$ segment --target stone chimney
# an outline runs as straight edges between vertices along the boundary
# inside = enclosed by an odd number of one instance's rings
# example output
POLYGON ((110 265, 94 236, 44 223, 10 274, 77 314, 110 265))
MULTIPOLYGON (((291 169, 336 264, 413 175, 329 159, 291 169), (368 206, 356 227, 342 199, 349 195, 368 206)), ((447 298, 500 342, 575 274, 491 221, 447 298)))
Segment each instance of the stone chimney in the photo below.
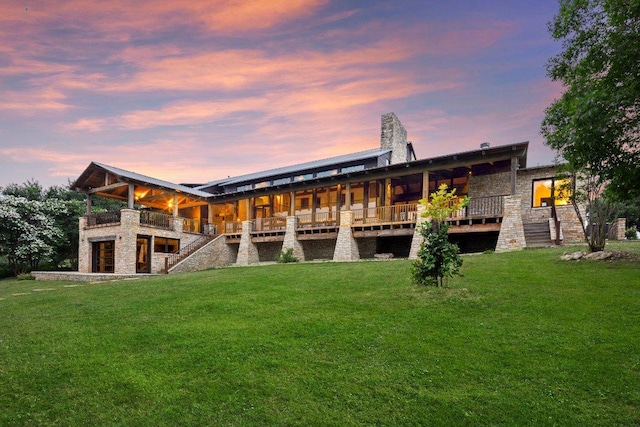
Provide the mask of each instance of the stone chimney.
POLYGON ((392 112, 381 116, 381 149, 392 149, 390 164, 394 164, 407 162, 408 157, 407 138, 406 130, 395 114, 392 112))

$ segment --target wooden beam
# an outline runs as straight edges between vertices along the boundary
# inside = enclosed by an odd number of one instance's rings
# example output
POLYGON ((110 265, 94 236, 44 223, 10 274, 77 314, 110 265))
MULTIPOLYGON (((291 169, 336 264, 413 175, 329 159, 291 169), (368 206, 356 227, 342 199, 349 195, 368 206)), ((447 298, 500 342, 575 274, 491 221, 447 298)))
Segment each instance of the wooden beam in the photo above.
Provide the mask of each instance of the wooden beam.
POLYGON ((518 158, 516 157, 512 157, 511 160, 511 191, 510 195, 515 195, 516 193, 516 182, 517 176, 518 162, 518 158))
POLYGON ((119 182, 121 183, 117 183, 106 185, 101 187, 93 188, 87 191, 90 194, 92 194, 100 192, 104 192, 122 187, 127 186, 130 184, 125 182, 119 182))
POLYGON ((500 231, 501 223, 485 223, 487 224, 459 225, 452 225, 449 229, 448 233, 451 234, 474 233, 477 232, 495 232, 500 231))

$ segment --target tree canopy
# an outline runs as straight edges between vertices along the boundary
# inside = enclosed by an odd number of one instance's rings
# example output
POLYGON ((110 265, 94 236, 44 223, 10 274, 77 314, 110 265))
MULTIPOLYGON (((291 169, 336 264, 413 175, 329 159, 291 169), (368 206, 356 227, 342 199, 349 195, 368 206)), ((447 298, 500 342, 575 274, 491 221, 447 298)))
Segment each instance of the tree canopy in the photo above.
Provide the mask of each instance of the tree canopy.
POLYGON ((561 82, 566 88, 564 94, 547 109, 541 129, 547 144, 558 152, 575 172, 580 170, 607 183, 609 195, 622 199, 640 194, 640 137, 639 125, 640 117, 640 0, 560 0, 560 11, 548 27, 553 38, 562 41, 564 49, 547 63, 547 73, 553 80, 561 82))

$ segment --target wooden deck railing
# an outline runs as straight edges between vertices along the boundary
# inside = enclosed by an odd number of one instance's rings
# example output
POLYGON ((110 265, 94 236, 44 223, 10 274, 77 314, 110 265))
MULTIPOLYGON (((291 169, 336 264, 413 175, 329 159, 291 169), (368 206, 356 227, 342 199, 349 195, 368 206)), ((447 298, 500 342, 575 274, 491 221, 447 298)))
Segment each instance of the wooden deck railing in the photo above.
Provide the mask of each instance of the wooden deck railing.
POLYGON ((258 218, 252 221, 252 231, 257 232, 265 231, 282 230, 286 228, 286 217, 270 217, 268 218, 258 218))
POLYGON ((155 227, 162 228, 169 230, 173 230, 173 216, 159 212, 145 211, 140 211, 140 224, 143 225, 155 227))
POLYGON ((379 207, 354 210, 354 224, 365 224, 388 223, 415 223, 417 218, 417 204, 401 204, 403 205, 383 206, 379 207))
POLYGON ((338 223, 337 216, 335 212, 331 211, 332 212, 317 212, 314 214, 306 214, 296 215, 296 228, 330 227, 335 227, 338 223))
MULTIPOLYGON (((417 203, 376 207, 353 210, 353 225, 390 224, 416 223, 418 218, 417 203)), ((502 217, 504 196, 495 196, 471 198, 468 205, 451 215, 450 220, 480 218, 493 218, 502 217)), ((336 212, 320 212, 296 215, 296 228, 334 227, 338 225, 336 212)), ((278 217, 257 219, 252 222, 252 231, 280 230, 286 228, 286 219, 278 217)), ((242 229, 242 222, 224 222, 224 234, 233 234, 240 233, 242 229)))
POLYGON ((503 206, 504 196, 500 195, 501 196, 494 196, 470 198, 468 205, 451 215, 451 219, 471 218, 494 217, 501 217, 503 214, 503 206))
POLYGON ((242 231, 242 221, 230 221, 228 222, 224 222, 224 233, 227 234, 234 234, 241 233, 242 231))
POLYGON ((209 223, 206 219, 200 219, 182 218, 182 231, 190 233, 197 233, 201 234, 204 233, 206 225, 209 223))
POLYGON ((116 211, 111 211, 101 212, 89 215, 86 216, 87 220, 87 227, 95 227, 99 226, 108 225, 119 224, 121 221, 121 214, 120 210, 116 211))

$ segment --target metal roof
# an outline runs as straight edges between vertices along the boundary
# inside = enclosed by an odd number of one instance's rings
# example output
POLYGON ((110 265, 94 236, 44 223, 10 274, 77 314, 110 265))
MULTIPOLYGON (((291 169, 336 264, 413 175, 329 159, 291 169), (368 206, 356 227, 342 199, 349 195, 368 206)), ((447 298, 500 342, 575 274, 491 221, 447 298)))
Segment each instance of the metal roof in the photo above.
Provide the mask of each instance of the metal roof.
POLYGON ((193 188, 147 176, 122 169, 97 162, 92 162, 74 184, 74 186, 83 189, 88 190, 91 186, 88 180, 97 167, 126 180, 135 181, 144 184, 152 185, 158 187, 203 198, 208 198, 211 194, 193 188))
POLYGON ((216 185, 230 185, 278 176, 290 175, 301 172, 326 167, 368 159, 376 158, 392 151, 389 149, 378 149, 380 148, 323 159, 264 171, 217 180, 195 187, 197 189, 207 188, 216 185))

